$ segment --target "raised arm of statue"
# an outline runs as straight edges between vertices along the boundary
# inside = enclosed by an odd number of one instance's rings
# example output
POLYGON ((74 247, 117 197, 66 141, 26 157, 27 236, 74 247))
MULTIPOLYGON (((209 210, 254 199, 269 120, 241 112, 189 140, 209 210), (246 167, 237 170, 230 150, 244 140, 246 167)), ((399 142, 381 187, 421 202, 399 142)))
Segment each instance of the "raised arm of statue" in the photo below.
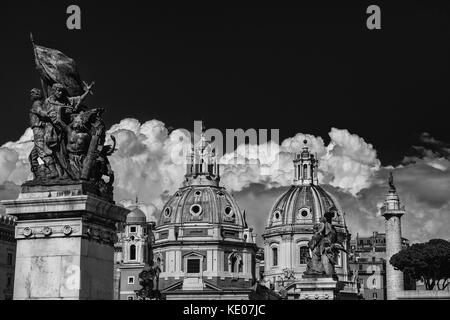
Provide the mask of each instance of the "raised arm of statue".
POLYGON ((69 100, 71 103, 73 112, 76 113, 78 112, 81 105, 89 93, 93 94, 92 93, 92 88, 95 84, 95 82, 92 82, 92 83, 88 85, 88 84, 84 82, 84 86, 85 91, 81 96, 75 97, 70 97, 69 100))

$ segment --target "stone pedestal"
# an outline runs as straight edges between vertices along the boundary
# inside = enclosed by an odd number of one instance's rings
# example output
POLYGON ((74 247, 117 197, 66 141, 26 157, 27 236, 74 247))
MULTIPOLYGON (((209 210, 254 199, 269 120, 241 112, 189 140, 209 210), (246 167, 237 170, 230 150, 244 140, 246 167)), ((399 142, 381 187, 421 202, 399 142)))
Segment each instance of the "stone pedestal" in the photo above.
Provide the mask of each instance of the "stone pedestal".
POLYGON ((114 243, 116 239, 116 223, 125 221, 128 210, 88 192, 89 186, 82 183, 75 183, 63 185, 23 187, 17 200, 9 201, 2 201, 8 215, 17 216, 15 235, 17 242, 14 288, 14 299, 69 299, 73 300, 98 299, 113 299, 114 267, 114 243))
POLYGON ((295 282, 295 288, 294 290, 295 294, 300 294, 299 299, 304 300, 334 300, 336 295, 337 288, 338 282, 334 280, 330 277, 313 277, 309 278, 304 278, 299 280, 295 282))

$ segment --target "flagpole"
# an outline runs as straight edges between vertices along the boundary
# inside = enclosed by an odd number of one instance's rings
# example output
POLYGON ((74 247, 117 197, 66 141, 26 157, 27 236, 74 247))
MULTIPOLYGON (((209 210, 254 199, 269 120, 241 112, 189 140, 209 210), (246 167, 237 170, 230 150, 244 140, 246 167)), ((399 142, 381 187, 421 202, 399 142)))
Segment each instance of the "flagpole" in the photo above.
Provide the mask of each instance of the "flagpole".
MULTIPOLYGON (((36 48, 33 37, 33 35, 30 31, 30 39, 33 47, 33 51, 34 53, 36 66, 40 65, 39 64, 39 61, 37 53, 36 48)), ((45 100, 48 96, 48 93, 44 84, 44 82, 41 76, 39 76, 40 78, 41 85, 43 92, 45 100)))

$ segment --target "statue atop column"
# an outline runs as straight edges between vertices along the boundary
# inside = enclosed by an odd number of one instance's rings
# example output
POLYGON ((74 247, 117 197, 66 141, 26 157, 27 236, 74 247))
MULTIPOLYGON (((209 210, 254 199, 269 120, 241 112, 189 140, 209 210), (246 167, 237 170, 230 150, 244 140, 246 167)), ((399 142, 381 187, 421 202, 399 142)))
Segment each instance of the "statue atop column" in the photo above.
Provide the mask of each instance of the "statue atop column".
POLYGON ((106 111, 102 108, 90 108, 82 104, 91 92, 94 83, 90 84, 81 81, 74 60, 66 56, 60 51, 35 45, 33 41, 36 66, 41 78, 42 90, 36 88, 31 90, 31 97, 30 124, 33 130, 34 140, 34 146, 29 157, 34 179, 25 184, 29 186, 36 185, 50 185, 83 182, 90 184, 97 193, 105 198, 112 199, 112 194, 114 174, 107 158, 115 151, 115 140, 112 136, 113 145, 105 145, 106 135, 106 128, 101 116, 106 111))
POLYGON ((304 274, 307 276, 324 276, 336 278, 334 266, 338 263, 339 252, 342 251, 346 252, 345 248, 338 239, 337 231, 332 224, 333 217, 337 214, 336 208, 332 208, 324 214, 319 223, 314 226, 314 233, 308 244, 312 254, 307 263, 307 269, 304 274))
POLYGON ((394 181, 393 174, 394 173, 390 172, 388 181, 389 185, 389 192, 395 193, 396 192, 396 188, 394 184, 394 181))

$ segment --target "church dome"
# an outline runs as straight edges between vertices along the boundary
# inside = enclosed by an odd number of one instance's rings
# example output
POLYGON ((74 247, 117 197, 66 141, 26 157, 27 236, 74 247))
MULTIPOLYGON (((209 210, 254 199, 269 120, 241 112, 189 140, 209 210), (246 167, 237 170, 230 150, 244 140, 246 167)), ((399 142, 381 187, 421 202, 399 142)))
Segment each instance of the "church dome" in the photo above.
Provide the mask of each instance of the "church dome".
POLYGON ((154 234, 153 254, 155 263, 161 268, 159 285, 163 294, 169 296, 185 297, 193 292, 199 300, 209 296, 213 299, 222 298, 226 295, 233 295, 250 289, 256 278, 256 261, 254 257, 257 247, 255 240, 256 236, 252 233, 253 229, 247 226, 244 210, 240 210, 232 194, 219 184, 220 180, 219 164, 211 143, 205 137, 203 130, 198 143, 194 142, 192 149, 186 160, 186 175, 182 186, 167 201, 161 211, 154 234))
POLYGON ((146 216, 144 212, 138 208, 138 206, 137 205, 133 207, 130 212, 127 216, 126 221, 127 224, 134 223, 145 223, 146 221, 146 216))
POLYGON ((266 226, 266 231, 276 227, 300 225, 307 225, 309 229, 315 224, 319 222, 326 212, 331 211, 334 213, 333 222, 345 228, 345 223, 343 213, 336 199, 319 185, 317 176, 318 166, 318 161, 315 156, 311 153, 306 145, 308 141, 304 140, 305 145, 301 153, 297 154, 294 160, 295 175, 293 185, 280 196, 276 201, 269 214, 266 226))
POLYGON ((205 222, 215 224, 231 224, 245 227, 245 218, 233 197, 223 187, 207 185, 190 185, 181 188, 168 200, 161 213, 159 220, 158 226, 175 223, 180 224, 205 222))
POLYGON ((339 224, 343 223, 341 211, 337 202, 328 192, 318 185, 293 185, 278 198, 271 210, 267 221, 266 228, 276 227, 284 225, 301 224, 317 224, 327 211, 336 211, 333 221, 339 224))
POLYGON ((159 217, 158 226, 173 224, 199 223, 199 222, 215 224, 227 224, 246 228, 245 213, 241 211, 232 195, 223 187, 219 185, 220 180, 219 165, 209 142, 207 142, 203 134, 198 144, 192 151, 188 158, 184 185, 167 201, 159 217))
MULTIPOLYGON (((294 177, 293 184, 278 198, 269 212, 266 227, 263 233, 265 256, 264 281, 275 285, 275 291, 282 290, 275 278, 285 278, 286 272, 290 274, 289 278, 291 282, 284 290, 288 290, 290 295, 295 295, 296 281, 304 278, 304 274, 307 269, 311 256, 310 242, 315 232, 315 227, 328 213, 332 213, 332 223, 336 231, 337 239, 346 249, 350 235, 346 226, 344 213, 341 209, 337 200, 320 185, 318 179, 318 163, 317 156, 310 153, 305 139, 305 145, 302 151, 296 155, 293 161, 294 167, 294 177)), ((336 259, 335 270, 339 281, 348 281, 348 256, 343 250, 336 259)))

